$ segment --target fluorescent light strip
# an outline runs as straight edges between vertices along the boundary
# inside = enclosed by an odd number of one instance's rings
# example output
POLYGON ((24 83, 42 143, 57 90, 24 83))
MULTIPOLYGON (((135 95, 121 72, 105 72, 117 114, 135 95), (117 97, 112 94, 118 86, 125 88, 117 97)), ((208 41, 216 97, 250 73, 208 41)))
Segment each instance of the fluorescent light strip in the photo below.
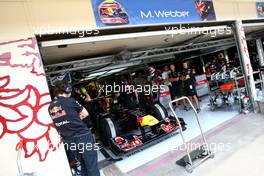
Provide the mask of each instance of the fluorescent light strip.
MULTIPOLYGON (((176 28, 172 30, 166 29, 164 31, 146 32, 135 33, 125 34, 120 34, 103 36, 99 36, 82 38, 67 39, 61 40, 47 41, 41 42, 41 46, 44 47, 49 47, 61 45, 68 45, 85 43, 92 42, 96 42, 112 40, 116 40, 132 38, 147 37, 152 36, 167 35, 171 35, 186 34, 190 33, 192 34, 196 32, 205 31, 209 31, 222 29, 226 29, 229 27, 224 25, 225 26, 207 27, 202 27, 186 29, 176 29, 176 28)), ((173 26, 174 25, 170 26, 173 27, 173 26)))
POLYGON ((264 23, 247 23, 242 25, 244 26, 242 27, 260 27, 260 26, 264 27, 264 23))
POLYGON ((113 70, 107 72, 107 74, 111 74, 119 72, 125 70, 127 68, 121 68, 113 70))
POLYGON ((100 76, 106 73, 108 71, 102 71, 104 72, 99 72, 90 74, 88 77, 89 79, 89 77, 93 77, 100 76))

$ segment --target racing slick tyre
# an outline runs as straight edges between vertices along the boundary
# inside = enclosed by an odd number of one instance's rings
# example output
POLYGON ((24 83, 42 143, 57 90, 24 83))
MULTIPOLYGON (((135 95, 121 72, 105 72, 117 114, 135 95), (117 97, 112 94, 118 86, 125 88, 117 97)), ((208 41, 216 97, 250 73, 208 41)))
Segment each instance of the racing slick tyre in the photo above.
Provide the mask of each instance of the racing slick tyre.
POLYGON ((103 145, 108 146, 109 146, 110 142, 110 139, 114 138, 118 135, 118 131, 115 124, 114 123, 111 118, 102 118, 104 119, 100 120, 100 138, 103 144, 103 145))
POLYGON ((165 107, 159 103, 156 103, 150 106, 150 110, 153 116, 157 118, 157 119, 161 121, 162 120, 164 120, 167 116, 168 118, 168 113, 165 107))

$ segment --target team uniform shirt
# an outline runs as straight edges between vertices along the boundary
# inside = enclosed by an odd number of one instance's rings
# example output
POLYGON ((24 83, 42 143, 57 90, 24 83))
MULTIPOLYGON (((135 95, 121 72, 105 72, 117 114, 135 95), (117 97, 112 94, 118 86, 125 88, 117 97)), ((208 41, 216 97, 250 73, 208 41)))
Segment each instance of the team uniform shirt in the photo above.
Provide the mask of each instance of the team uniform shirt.
POLYGON ((170 86, 171 86, 171 83, 167 81, 169 79, 170 71, 164 71, 162 74, 163 84, 170 86))
POLYGON ((163 80, 167 80, 169 77, 170 72, 169 71, 166 71, 162 72, 162 78, 163 80))
POLYGON ((185 80, 184 81, 185 94, 188 96, 192 96, 196 95, 195 83, 196 81, 193 73, 193 69, 183 69, 183 72, 182 73, 184 77, 188 75, 189 75, 190 78, 185 80))
POLYGON ((59 132, 61 136, 66 138, 84 134, 88 133, 89 131, 85 124, 81 121, 79 113, 83 110, 83 106, 81 106, 75 99, 68 97, 70 98, 58 96, 55 99, 50 105, 48 109, 50 115, 56 128, 59 132))
POLYGON ((172 98, 179 97, 181 97, 183 94, 183 83, 181 79, 180 80, 181 74, 180 72, 172 71, 171 71, 169 75, 170 80, 171 79, 177 78, 180 79, 176 81, 176 80, 172 82, 171 92, 172 98))
POLYGON ((78 100, 76 101, 82 105, 83 105, 88 102, 85 102, 86 96, 82 94, 80 94, 73 92, 71 96, 76 100, 78 100))
POLYGON ((173 87, 174 86, 178 86, 176 87, 181 86, 182 86, 182 80, 180 78, 181 77, 181 73, 179 72, 173 71, 175 72, 171 71, 169 74, 169 77, 170 79, 179 78, 179 79, 177 82, 176 80, 172 82, 173 87))
POLYGON ((191 84, 195 84, 196 80, 195 82, 195 77, 193 73, 193 69, 183 69, 182 75, 185 76, 189 75, 190 78, 185 80, 187 82, 191 84))

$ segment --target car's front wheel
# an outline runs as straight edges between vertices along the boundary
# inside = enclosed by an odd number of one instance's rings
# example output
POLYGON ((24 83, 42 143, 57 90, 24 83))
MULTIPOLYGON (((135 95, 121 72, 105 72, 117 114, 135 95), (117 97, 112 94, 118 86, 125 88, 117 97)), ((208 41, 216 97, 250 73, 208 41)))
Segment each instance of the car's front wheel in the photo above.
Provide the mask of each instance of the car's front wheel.
POLYGON ((103 144, 103 145, 108 146, 109 146, 110 139, 117 137, 118 133, 118 132, 117 128, 114 122, 111 118, 104 118, 100 120, 100 138, 103 144))
POLYGON ((156 104, 151 105, 150 110, 152 115, 160 121, 163 120, 168 117, 168 113, 165 107, 162 105, 158 103, 154 103, 156 104))

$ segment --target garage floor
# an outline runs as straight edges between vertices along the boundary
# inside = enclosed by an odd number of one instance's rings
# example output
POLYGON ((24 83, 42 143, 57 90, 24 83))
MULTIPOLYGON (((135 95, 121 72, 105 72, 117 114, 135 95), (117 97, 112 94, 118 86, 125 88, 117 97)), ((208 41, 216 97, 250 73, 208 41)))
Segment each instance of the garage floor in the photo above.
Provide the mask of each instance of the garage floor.
MULTIPOLYGON (((114 167, 119 170, 118 172, 124 173, 128 173, 136 169, 136 168, 140 168, 146 164, 164 155, 169 152, 173 151, 178 146, 182 145, 182 141, 180 135, 176 135, 172 137, 145 150, 141 152, 124 159, 121 161, 116 162, 114 167)), ((208 97, 204 97, 201 103, 201 108, 202 110, 199 114, 200 119, 204 129, 204 131, 208 131, 225 122, 233 118, 238 115, 238 107, 236 106, 230 107, 226 107, 219 109, 214 112, 211 112, 207 102, 209 102, 208 97)), ((195 120, 195 117, 192 111, 177 110, 176 112, 179 116, 184 118, 187 124, 187 129, 184 133, 188 141, 189 140, 193 139, 199 136, 199 129, 195 120)))
MULTIPOLYGON (((264 155, 264 114, 251 114, 247 115, 240 115, 234 118, 212 130, 206 133, 209 143, 223 144, 227 147, 216 151, 215 159, 210 159, 205 162, 194 170, 192 174, 187 173, 184 168, 177 165, 174 163, 185 153, 180 151, 169 152, 162 156, 126 174, 132 176, 170 176, 174 175, 183 176, 222 176, 224 175, 257 176, 261 175, 263 171, 264 155)), ((199 142, 199 139, 195 140, 199 142)))

